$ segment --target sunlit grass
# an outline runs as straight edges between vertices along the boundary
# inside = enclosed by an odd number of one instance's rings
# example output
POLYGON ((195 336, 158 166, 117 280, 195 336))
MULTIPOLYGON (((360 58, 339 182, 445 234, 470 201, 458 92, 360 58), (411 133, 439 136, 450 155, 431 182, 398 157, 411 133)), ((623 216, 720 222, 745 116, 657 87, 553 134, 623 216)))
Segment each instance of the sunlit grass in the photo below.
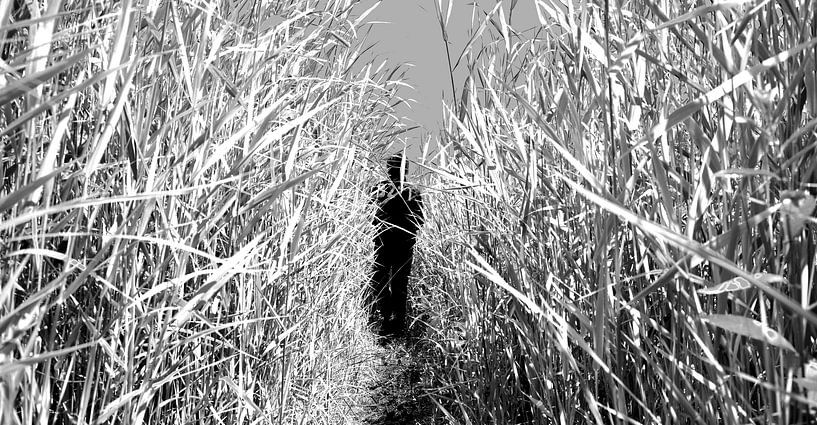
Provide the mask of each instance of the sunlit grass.
MULTIPOLYGON (((507 24, 510 3, 497 4, 474 25, 475 34, 462 59, 470 75, 448 114, 448 150, 429 166, 426 227, 419 241, 419 272, 427 282, 416 301, 427 311, 431 339, 438 348, 436 401, 459 423, 809 423, 815 403, 806 391, 817 390, 813 363, 817 318, 813 310, 816 255, 814 226, 815 136, 815 16, 812 2, 777 4, 762 2, 685 5, 637 1, 618 4, 538 2, 542 26, 521 34, 507 24)), ((437 2, 439 20, 444 21, 446 2, 437 2)))
MULTIPOLYGON (((417 346, 434 359, 423 380, 439 413, 455 423, 809 423, 817 406, 815 242, 817 88, 814 2, 653 3, 557 2, 537 0, 541 26, 522 32, 507 23, 513 2, 500 2, 481 14, 463 54, 448 45, 448 64, 470 70, 448 112, 442 152, 422 165, 426 222, 416 246, 414 310, 426 338, 417 346)), ((369 194, 384 147, 405 130, 393 110, 400 72, 366 59, 365 13, 353 0, 270 2, 42 2, 0 1, 0 175, 0 413, 3 423, 354 423, 372 371, 365 293, 373 261, 373 207, 369 194)), ((437 1, 438 17, 447 44, 444 3, 437 1)))
POLYGON ((0 132, 2 136, 0 234, 2 290, 0 294, 0 413, 3 423, 344 423, 367 371, 361 353, 372 348, 363 299, 371 265, 373 232, 368 188, 376 178, 372 162, 390 135, 402 129, 390 110, 396 83, 390 68, 365 61, 360 11, 353 1, 235 2, 49 2, 42 8, 22 2, 0 1, 2 72, 0 79, 0 132))

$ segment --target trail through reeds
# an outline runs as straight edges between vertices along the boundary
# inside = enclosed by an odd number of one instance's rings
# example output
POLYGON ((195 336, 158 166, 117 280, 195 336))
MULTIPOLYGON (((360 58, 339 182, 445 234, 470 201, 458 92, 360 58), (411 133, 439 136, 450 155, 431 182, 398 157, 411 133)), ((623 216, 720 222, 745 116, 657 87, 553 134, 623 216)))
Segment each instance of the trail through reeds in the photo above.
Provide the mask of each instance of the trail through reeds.
POLYGON ((374 369, 376 377, 368 386, 369 393, 364 399, 364 407, 360 415, 364 424, 371 425, 434 425, 441 422, 436 422, 434 418, 440 418, 426 392, 430 383, 427 379, 429 366, 416 340, 406 338, 382 345, 375 353, 374 369))
POLYGON ((368 324, 366 297, 373 262, 374 208, 369 189, 383 177, 384 151, 408 128, 394 112, 403 71, 368 57, 366 10, 353 0, 41 1, 0 0, 0 417, 3 423, 116 423, 343 424, 409 422, 472 424, 806 424, 814 421, 817 404, 817 17, 814 0, 698 2, 638 0, 534 1, 538 26, 526 29, 511 25, 516 0, 474 5, 474 27, 462 52, 448 44, 446 0, 434 1, 450 66, 468 70, 460 88, 451 69, 452 92, 437 153, 420 164, 426 222, 417 238, 412 301, 417 332, 410 343, 378 349, 368 324))

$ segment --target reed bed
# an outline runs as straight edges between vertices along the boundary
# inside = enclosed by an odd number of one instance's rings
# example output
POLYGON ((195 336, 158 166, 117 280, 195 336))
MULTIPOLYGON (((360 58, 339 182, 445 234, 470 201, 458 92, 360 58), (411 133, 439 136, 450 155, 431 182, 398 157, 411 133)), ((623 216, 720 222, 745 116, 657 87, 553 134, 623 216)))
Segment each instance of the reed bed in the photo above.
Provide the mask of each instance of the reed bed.
MULTIPOLYGON (((617 423, 784 424, 811 423, 817 411, 815 272, 817 261, 815 225, 817 90, 817 21, 814 1, 656 2, 650 0, 563 2, 536 0, 541 25, 526 31, 508 24, 515 2, 499 2, 484 10, 477 4, 471 40, 462 55, 452 49, 450 63, 466 68, 468 76, 447 113, 448 126, 438 158, 426 165, 426 225, 419 238, 417 271, 424 279, 414 298, 437 360, 431 397, 454 423, 617 423)), ((446 4, 436 2, 441 28, 446 31, 446 4)))
POLYGON ((372 162, 392 136, 403 128, 391 111, 396 86, 395 69, 365 60, 365 11, 351 0, 233 1, 145 1, 91 2, 75 0, 32 2, 1 0, 0 5, 0 138, 2 142, 0 208, 0 420, 4 424, 61 423, 276 423, 353 423, 351 412, 368 374, 366 353, 374 349, 363 298, 372 259, 372 208, 368 189, 376 177, 372 162))

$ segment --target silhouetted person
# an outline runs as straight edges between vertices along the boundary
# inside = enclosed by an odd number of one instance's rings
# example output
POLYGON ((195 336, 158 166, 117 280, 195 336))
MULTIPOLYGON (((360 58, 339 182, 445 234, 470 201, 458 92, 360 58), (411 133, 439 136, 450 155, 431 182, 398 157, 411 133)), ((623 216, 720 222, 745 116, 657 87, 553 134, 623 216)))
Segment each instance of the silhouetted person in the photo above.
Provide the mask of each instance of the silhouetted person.
POLYGON ((378 228, 378 234, 375 239, 376 251, 376 260, 372 285, 375 298, 373 316, 374 321, 381 320, 381 336, 403 336, 406 327, 407 291, 408 280, 412 262, 412 256, 416 232, 423 221, 421 196, 417 190, 406 185, 401 175, 405 176, 406 172, 401 172, 403 161, 399 154, 388 159, 388 172, 390 180, 379 183, 374 189, 374 197, 378 206, 374 225, 378 228))

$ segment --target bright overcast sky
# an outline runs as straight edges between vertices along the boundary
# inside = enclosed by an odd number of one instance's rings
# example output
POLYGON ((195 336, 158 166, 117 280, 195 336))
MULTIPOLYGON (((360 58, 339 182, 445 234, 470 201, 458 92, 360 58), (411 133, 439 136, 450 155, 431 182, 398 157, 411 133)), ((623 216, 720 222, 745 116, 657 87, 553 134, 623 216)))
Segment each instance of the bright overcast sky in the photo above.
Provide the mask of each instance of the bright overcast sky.
MULTIPOLYGON (((405 63, 413 65, 407 72, 407 83, 416 88, 413 92, 406 90, 401 95, 415 100, 410 110, 401 108, 398 112, 428 130, 435 138, 442 125, 442 100, 451 101, 452 91, 445 48, 436 14, 436 0, 382 0, 380 5, 366 20, 370 22, 379 21, 387 22, 375 25, 369 37, 369 43, 377 43, 375 50, 379 57, 394 64, 405 63)), ((448 26, 452 62, 460 54, 469 37, 474 2, 465 0, 453 0, 448 26)), ((518 29, 525 29, 537 22, 533 0, 520 0, 511 19, 512 26, 518 29)), ((424 132, 415 131, 407 135, 412 156, 418 154, 419 139, 424 132)), ((460 65, 455 76, 455 87, 459 97, 464 79, 464 66, 460 65)), ((495 6, 496 0, 475 0, 481 10, 488 11, 495 6)), ((362 12, 377 0, 364 0, 359 7, 362 12)), ((515 0, 502 0, 507 14, 515 0)), ((441 0, 445 11, 450 1, 441 0)), ((479 18, 485 17, 480 11, 479 18)))

